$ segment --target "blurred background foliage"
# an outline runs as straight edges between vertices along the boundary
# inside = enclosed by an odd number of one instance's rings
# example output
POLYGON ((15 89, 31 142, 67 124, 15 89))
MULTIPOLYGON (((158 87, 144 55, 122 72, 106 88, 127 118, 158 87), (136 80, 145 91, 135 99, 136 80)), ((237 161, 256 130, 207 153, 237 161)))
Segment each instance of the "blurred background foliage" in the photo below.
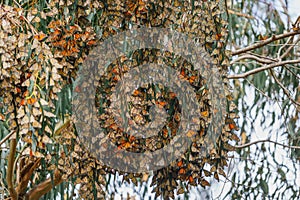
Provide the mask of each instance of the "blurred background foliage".
MULTIPOLYGON (((284 61, 295 60, 295 64, 280 65, 270 70, 264 70, 249 76, 237 79, 233 78, 231 82, 234 87, 234 98, 238 107, 240 117, 239 124, 242 142, 246 143, 261 140, 276 141, 287 146, 299 146, 300 142, 299 103, 300 98, 299 75, 299 36, 296 35, 272 42, 241 54, 233 55, 229 74, 241 74, 268 65, 284 61)), ((237 151, 233 166, 238 166, 231 174, 232 189, 225 196, 236 199, 296 199, 300 196, 299 185, 300 174, 299 169, 300 153, 299 148, 286 148, 270 142, 260 142, 237 151)), ((235 53, 239 49, 263 42, 277 35, 299 29, 299 16, 290 15, 289 9, 293 2, 286 0, 271 1, 265 0, 244 0, 240 1, 227 1, 230 15, 229 22, 230 40, 228 47, 235 53)))

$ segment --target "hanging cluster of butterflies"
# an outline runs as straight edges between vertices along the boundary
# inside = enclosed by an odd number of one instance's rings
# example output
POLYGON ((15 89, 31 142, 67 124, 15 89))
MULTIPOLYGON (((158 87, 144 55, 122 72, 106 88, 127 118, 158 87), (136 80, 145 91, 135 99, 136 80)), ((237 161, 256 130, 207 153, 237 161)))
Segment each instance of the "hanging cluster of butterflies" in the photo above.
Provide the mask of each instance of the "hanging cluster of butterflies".
MULTIPOLYGON (((152 173, 128 173, 119 171, 125 181, 131 182, 137 185, 139 181, 148 181, 149 174, 153 176, 151 185, 157 197, 161 195, 164 199, 174 198, 175 193, 180 194, 188 191, 190 186, 200 185, 204 187, 211 185, 206 177, 212 176, 219 181, 219 175, 226 176, 223 168, 227 166, 228 152, 235 150, 228 142, 239 138, 232 132, 237 129, 234 120, 237 116, 234 111, 235 106, 231 103, 232 99, 228 80, 225 77, 229 63, 228 58, 229 54, 225 49, 227 34, 226 29, 227 23, 224 7, 225 1, 217 0, 199 0, 195 1, 175 0, 128 0, 84 1, 80 0, 75 3, 69 1, 55 0, 47 4, 44 11, 38 10, 32 5, 32 9, 25 10, 7 6, 1 7, 1 16, 0 48, 2 64, 0 70, 0 81, 1 85, 0 96, 4 98, 4 104, 9 105, 5 114, 0 116, 0 120, 11 119, 10 130, 22 129, 21 137, 23 141, 29 144, 28 157, 44 157, 49 170, 59 169, 65 180, 75 179, 75 183, 81 184, 80 195, 85 199, 101 198, 104 194, 102 187, 106 185, 105 178, 107 173, 116 174, 116 170, 110 168, 97 161, 88 150, 81 146, 71 122, 59 135, 53 136, 53 132, 57 132, 53 126, 54 119, 58 118, 55 107, 59 93, 64 85, 71 83, 76 77, 76 73, 91 49, 98 43, 113 35, 125 30, 142 27, 156 27, 169 28, 192 36, 211 55, 213 66, 221 75, 226 97, 228 101, 226 119, 216 142, 217 146, 211 149, 209 155, 202 155, 199 151, 205 146, 207 129, 212 118, 211 102, 210 91, 205 86, 205 78, 198 74, 190 63, 174 53, 157 49, 141 49, 137 50, 127 57, 121 57, 109 65, 106 74, 99 79, 96 96, 96 104, 99 111, 99 123, 111 140, 119 149, 137 153, 141 152, 158 150, 169 144, 176 135, 180 123, 182 110, 175 93, 165 86, 158 84, 148 84, 136 89, 132 94, 129 109, 129 118, 132 122, 142 126, 149 125, 152 121, 150 117, 150 107, 154 105, 167 111, 168 116, 165 124, 159 132, 154 136, 142 138, 128 134, 118 124, 107 109, 114 100, 111 95, 116 85, 129 70, 138 66, 148 63, 163 63, 178 71, 182 80, 187 82, 195 89, 197 100, 201 108, 200 129, 196 132, 188 132, 189 136, 194 136, 193 142, 188 150, 177 160, 166 167, 152 173), (48 153, 50 143, 57 143, 61 145, 58 152, 48 153), (40 26, 40 30, 35 29, 40 26)), ((94 139, 93 142, 100 142, 94 139)))
MULTIPOLYGON (((146 63, 163 63, 167 64, 175 69, 180 70, 180 74, 181 78, 187 81, 199 90, 203 85, 201 77, 196 77, 197 72, 195 70, 191 70, 191 64, 169 52, 162 52, 157 49, 142 49, 134 52, 133 53, 130 58, 123 56, 108 67, 106 75, 100 78, 97 92, 98 96, 96 101, 100 111, 100 115, 99 117, 101 126, 109 136, 111 140, 118 148, 137 153, 148 151, 152 152, 163 147, 168 144, 176 134, 178 129, 181 117, 181 107, 175 93, 165 86, 161 84, 148 84, 136 89, 130 98, 129 107, 129 124, 133 123, 140 126, 147 126, 155 120, 151 118, 151 107, 156 106, 167 111, 168 117, 165 126, 154 135, 156 136, 147 136, 147 133, 142 133, 143 137, 139 138, 129 134, 121 127, 118 124, 113 114, 106 108, 110 107, 111 103, 119 100, 113 98, 112 94, 121 77, 130 69, 146 63)), ((149 132, 156 132, 160 121, 156 120, 156 124, 152 124, 149 127, 149 132)), ((209 114, 203 111, 203 113, 206 118, 209 114)), ((202 119, 203 129, 206 122, 202 119)), ((201 92, 199 92, 199 99, 203 96, 201 92)))
MULTIPOLYGON (((222 129, 216 142, 218 146, 211 149, 209 155, 201 155, 201 150, 208 141, 206 137, 208 127, 211 120, 211 105, 215 103, 209 97, 209 92, 205 87, 205 79, 194 70, 192 65, 182 58, 170 52, 163 52, 157 49, 140 49, 133 52, 128 56, 123 56, 108 66, 105 75, 100 78, 97 93, 96 103, 99 109, 99 119, 101 126, 109 137, 111 142, 121 150, 138 153, 149 151, 155 151, 168 145, 177 132, 181 116, 181 108, 174 93, 164 86, 159 84, 147 84, 136 89, 130 97, 128 123, 147 126, 151 123, 149 107, 157 105, 169 112, 165 126, 154 136, 137 137, 129 134, 117 122, 113 114, 108 109, 113 102, 118 100, 112 95, 118 83, 129 70, 138 66, 148 63, 163 63, 179 71, 181 79, 188 82, 197 92, 197 101, 201 107, 200 129, 196 132, 187 132, 191 136, 195 136, 191 147, 175 162, 153 173, 152 186, 157 198, 160 194, 164 198, 174 198, 175 193, 180 194, 188 190, 190 186, 200 185, 204 187, 211 185, 206 178, 212 176, 219 181, 219 176, 225 176, 224 167, 228 166, 227 160, 229 151, 233 151, 234 147, 229 144, 230 140, 240 140, 233 132, 237 128, 233 119, 238 118, 234 112, 235 104, 229 103, 232 99, 228 82, 225 77, 229 63, 228 58, 229 54, 225 49, 225 43, 227 35, 226 29, 225 10, 221 10, 224 2, 214 1, 147 1, 138 0, 134 1, 114 1, 114 3, 107 3, 101 23, 103 30, 101 39, 105 39, 121 31, 141 27, 157 27, 170 28, 193 36, 206 50, 211 55, 213 65, 223 77, 223 84, 228 102, 227 113, 222 129), (182 182, 187 183, 186 187, 182 187, 182 182)), ((137 184, 137 180, 142 180, 144 173, 132 173, 120 172, 126 181, 137 184)), ((95 138, 94 143, 102 143, 95 138)))

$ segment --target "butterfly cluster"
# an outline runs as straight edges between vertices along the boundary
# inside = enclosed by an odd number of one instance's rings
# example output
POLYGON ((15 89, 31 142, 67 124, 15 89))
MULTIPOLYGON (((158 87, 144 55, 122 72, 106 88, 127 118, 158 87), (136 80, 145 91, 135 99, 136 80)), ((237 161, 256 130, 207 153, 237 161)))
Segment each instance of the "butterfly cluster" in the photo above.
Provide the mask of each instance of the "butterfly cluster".
MULTIPOLYGON (((222 7, 224 2, 214 1, 196 1, 192 3, 184 1, 119 1, 106 4, 104 13, 107 18, 102 18, 100 27, 103 27, 102 40, 121 31, 141 27, 154 27, 171 28, 177 31, 189 34, 195 38, 197 42, 203 46, 212 58, 213 67, 223 76, 223 84, 228 102, 226 118, 222 129, 216 142, 216 147, 211 148, 210 155, 201 155, 201 148, 206 148, 207 140, 206 135, 208 127, 211 121, 212 105, 216 103, 209 98, 211 92, 205 88, 205 78, 193 70, 193 66, 182 58, 169 52, 163 52, 157 49, 140 49, 127 56, 121 57, 107 67, 107 71, 104 76, 100 77, 96 103, 99 109, 99 119, 101 126, 114 144, 120 149, 137 153, 148 151, 154 151, 162 148, 168 144, 176 134, 176 129, 180 121, 181 108, 176 99, 176 95, 163 86, 150 84, 142 86, 133 92, 129 105, 129 123, 143 125, 147 125, 152 122, 149 118, 149 107, 155 104, 168 111, 169 117, 165 126, 154 136, 144 138, 130 135, 118 124, 109 109, 110 105, 117 100, 112 94, 117 84, 130 69, 148 63, 162 63, 172 67, 180 72, 180 78, 190 83, 197 92, 197 100, 201 107, 201 119, 198 119, 201 126, 197 132, 188 132, 188 136, 195 136, 190 149, 178 160, 167 167, 154 172, 152 182, 156 196, 170 197, 174 198, 175 191, 179 194, 187 191, 190 185, 200 185, 204 187, 210 185, 206 178, 212 176, 219 181, 219 175, 226 176, 224 169, 227 165, 228 151, 233 151, 234 147, 229 144, 230 140, 240 140, 233 132, 237 128, 233 119, 238 118, 234 111, 236 105, 229 103, 232 99, 228 82, 225 77, 229 63, 228 58, 229 52, 224 49, 227 36, 226 28, 225 11, 222 7), (183 188, 180 182, 188 182, 187 187, 183 188)), ((120 171, 126 181, 137 184, 143 175, 138 173, 127 173, 120 171)), ((99 143, 96 137, 92 142, 99 143)), ((223 95, 217 93, 213 95, 223 95)))
MULTIPOLYGON (((43 10, 39 10, 32 5, 27 9, 5 6, 0 6, 0 57, 1 61, 0 72, 1 95, 5 112, 0 114, 0 120, 9 122, 9 131, 18 130, 21 141, 29 145, 21 155, 31 159, 43 158, 50 171, 59 170, 65 180, 72 180, 81 185, 80 194, 83 199, 104 198, 105 176, 109 174, 122 174, 124 180, 136 184, 140 181, 148 181, 149 176, 153 176, 151 185, 157 197, 172 198, 189 190, 190 186, 200 185, 204 187, 211 185, 206 177, 212 176, 219 181, 219 175, 226 176, 224 169, 227 165, 228 153, 235 148, 228 143, 240 140, 234 133, 237 128, 234 121, 237 117, 232 99, 229 83, 226 77, 230 53, 225 50, 227 35, 227 27, 225 1, 215 0, 182 1, 178 0, 128 0, 85 1, 79 0, 75 3, 70 1, 55 0, 47 4, 43 10), (92 48, 98 43, 119 32, 140 27, 154 27, 169 28, 189 35, 210 54, 214 68, 221 76, 228 105, 224 105, 227 112, 224 116, 224 121, 215 146, 211 146, 208 156, 200 153, 207 143, 207 129, 212 120, 213 106, 216 102, 211 101, 210 95, 223 95, 209 90, 205 87, 207 79, 193 69, 192 65, 183 58, 171 52, 154 49, 140 49, 127 56, 120 57, 109 65, 104 76, 100 76, 95 100, 99 113, 99 123, 114 144, 121 150, 136 152, 155 151, 169 144, 174 136, 180 123, 182 109, 174 92, 162 85, 148 84, 136 89, 130 97, 129 114, 130 123, 145 126, 151 126, 150 107, 154 105, 167 111, 166 123, 156 135, 144 138, 131 135, 118 125, 108 109, 114 100, 112 93, 116 85, 130 69, 146 63, 166 64, 178 71, 182 80, 192 85, 196 92, 196 100, 201 108, 201 118, 197 119, 200 126, 199 131, 189 131, 187 137, 193 137, 193 141, 189 149, 175 162, 157 171, 149 173, 128 173, 114 170, 100 162, 86 149, 80 144, 71 120, 60 128, 56 128, 55 123, 66 117, 64 112, 60 117, 59 95, 63 88, 74 80, 80 67, 92 48)), ((76 87, 74 91, 79 91, 81 87, 76 87)), ((90 138, 95 142, 100 142, 95 138, 90 138)))

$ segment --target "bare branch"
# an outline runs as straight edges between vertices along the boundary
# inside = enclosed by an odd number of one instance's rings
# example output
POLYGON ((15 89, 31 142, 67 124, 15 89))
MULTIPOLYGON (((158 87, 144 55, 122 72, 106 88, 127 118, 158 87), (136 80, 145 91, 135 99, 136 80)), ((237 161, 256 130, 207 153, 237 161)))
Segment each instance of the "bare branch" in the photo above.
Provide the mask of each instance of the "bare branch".
POLYGON ((276 99, 274 99, 270 97, 264 92, 260 89, 255 86, 254 83, 253 84, 250 80, 246 79, 245 79, 249 84, 250 85, 256 90, 260 93, 270 101, 277 102, 275 103, 281 102, 283 102, 279 100, 275 98, 276 99))
POLYGON ((299 106, 300 106, 300 104, 293 99, 290 94, 287 88, 284 87, 284 86, 278 79, 274 73, 272 69, 270 69, 271 74, 274 79, 279 86, 283 89, 283 91, 285 94, 293 104, 295 104, 296 109, 300 111, 300 107, 296 107, 299 106))
MULTIPOLYGON (((290 69, 290 66, 286 66, 285 68, 298 79, 300 80, 300 76, 294 72, 290 69)), ((300 69, 299 67, 298 69, 300 69)))
POLYGON ((258 54, 251 52, 248 53, 248 54, 256 56, 260 58, 263 58, 276 62, 279 60, 273 58, 264 56, 265 55, 258 54))
POLYGON ((16 188, 16 192, 19 194, 24 194, 30 180, 34 171, 38 168, 40 164, 41 158, 37 158, 36 160, 29 162, 25 167, 21 169, 20 176, 21 179, 17 187, 16 188))
POLYGON ((288 54, 295 46, 300 40, 300 36, 292 45, 290 45, 288 49, 280 56, 280 60, 281 60, 288 55, 288 54))
POLYGON ((284 48, 288 45, 289 45, 293 42, 294 36, 290 36, 292 37, 289 37, 287 41, 286 40, 285 44, 282 45, 279 49, 277 53, 277 58, 280 62, 282 60, 280 55, 282 50, 284 49, 282 48, 284 48))
POLYGON ((54 173, 53 180, 50 179, 52 178, 49 178, 43 182, 37 185, 26 194, 25 197, 26 200, 36 200, 40 199, 43 195, 47 193, 54 187, 58 185, 63 182, 62 176, 58 170, 57 169, 54 173))
POLYGON ((241 60, 248 59, 256 60, 258 62, 265 64, 270 64, 274 62, 273 59, 270 59, 266 57, 264 58, 260 58, 254 55, 250 55, 246 54, 246 55, 241 56, 234 60, 230 62, 231 65, 241 60))
POLYGON ((281 0, 279 0, 284 11, 283 13, 287 16, 287 25, 289 29, 290 24, 292 21, 291 22, 291 17, 290 17, 288 9, 286 4, 281 0))
POLYGON ((16 138, 14 138, 10 140, 10 151, 8 159, 7 170, 6 179, 8 187, 8 190, 10 194, 12 200, 18 200, 18 195, 14 187, 13 181, 13 177, 14 161, 15 156, 16 152, 16 147, 17 143, 16 138))
POLYGON ((0 142, 0 146, 10 138, 15 132, 16 131, 11 131, 10 133, 3 138, 0 142))
POLYGON ((258 143, 268 142, 271 143, 287 148, 294 149, 300 149, 300 146, 291 146, 279 143, 275 141, 273 141, 269 139, 263 139, 265 140, 260 140, 256 141, 241 145, 236 145, 235 148, 238 149, 242 149, 258 143))
POLYGON ((230 75, 227 76, 228 79, 232 79, 245 78, 253 74, 255 74, 259 72, 261 72, 265 70, 271 69, 275 67, 282 66, 288 64, 295 64, 300 63, 300 59, 296 60, 289 60, 275 63, 267 65, 265 65, 262 67, 257 68, 249 71, 242 74, 230 75))
POLYGON ((256 18, 252 16, 244 13, 233 11, 235 10, 227 9, 229 14, 233 14, 239 16, 251 19, 255 19, 256 18))
POLYGON ((275 41, 278 40, 288 37, 293 36, 299 34, 300 34, 300 30, 296 30, 298 31, 284 33, 279 35, 274 35, 271 37, 267 39, 257 43, 249 46, 245 48, 240 49, 232 52, 232 55, 238 55, 246 52, 249 51, 265 46, 265 45, 275 41))

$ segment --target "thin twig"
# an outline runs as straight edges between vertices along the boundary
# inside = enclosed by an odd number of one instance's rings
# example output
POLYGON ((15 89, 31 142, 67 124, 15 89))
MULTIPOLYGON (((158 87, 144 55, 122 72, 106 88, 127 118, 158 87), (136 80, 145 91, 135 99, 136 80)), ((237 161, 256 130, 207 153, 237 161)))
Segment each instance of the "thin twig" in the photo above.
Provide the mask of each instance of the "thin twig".
POLYGON ((229 14, 233 14, 239 16, 251 19, 255 19, 255 17, 244 13, 239 12, 229 9, 227 9, 227 10, 229 14))
POLYGON ((292 37, 289 37, 285 44, 282 45, 279 49, 277 53, 277 58, 280 62, 282 60, 281 55, 280 57, 281 52, 283 49, 284 48, 288 45, 292 43, 290 43, 292 39, 293 42, 294 36, 290 36, 292 37))
POLYGON ((278 79, 274 73, 273 70, 270 69, 271 74, 274 79, 279 86, 283 89, 283 91, 285 94, 289 99, 290 101, 291 99, 291 102, 295 104, 296 109, 300 111, 300 107, 299 108, 296 106, 300 106, 300 104, 300 103, 296 102, 291 96, 287 88, 285 87, 284 86, 278 79))
POLYGON ((257 43, 249 46, 245 48, 237 50, 232 52, 232 56, 241 54, 246 52, 249 51, 259 48, 277 40, 279 40, 288 37, 293 36, 299 34, 300 34, 300 30, 296 30, 298 31, 284 33, 279 35, 274 35, 271 37, 267 39, 257 43))
POLYGON ((300 146, 291 146, 279 143, 275 141, 273 141, 269 139, 265 139, 263 140, 259 140, 245 144, 241 145, 236 145, 235 148, 238 149, 242 149, 258 143, 268 142, 271 143, 287 148, 294 149, 300 149, 300 146))
MULTIPOLYGON (((286 69, 298 79, 300 80, 300 76, 294 72, 290 69, 290 66, 285 66, 286 69)), ((300 68, 298 68, 299 69, 300 71, 300 68)))
POLYGON ((300 63, 300 59, 296 60, 289 60, 275 63, 267 65, 265 65, 262 67, 257 68, 241 74, 232 75, 228 75, 227 78, 230 79, 234 79, 245 78, 253 74, 255 74, 259 72, 261 72, 265 70, 271 69, 275 67, 282 66, 288 64, 295 64, 300 63))
POLYGON ((278 60, 273 58, 267 57, 263 55, 254 53, 253 52, 249 52, 248 54, 256 56, 260 58, 262 58, 270 60, 276 62, 278 62, 278 60))
POLYGON ((279 0, 284 11, 284 13, 287 17, 287 25, 289 29, 290 24, 292 21, 291 20, 291 16, 290 18, 289 12, 287 6, 288 5, 284 5, 286 4, 281 0, 279 0))
POLYGON ((294 43, 290 45, 288 49, 280 56, 280 60, 281 60, 288 55, 288 54, 291 50, 292 49, 294 48, 296 44, 300 41, 300 36, 294 43))
POLYGON ((241 60, 248 59, 256 60, 258 62, 265 64, 270 64, 274 62, 275 61, 271 61, 273 60, 266 58, 268 57, 262 58, 260 58, 254 55, 250 55, 246 54, 246 55, 241 56, 234 60, 230 62, 231 65, 241 60))
POLYGON ((16 5, 20 8, 21 8, 21 5, 15 0, 13 0, 16 5))
POLYGON ((16 131, 11 131, 10 133, 3 138, 0 142, 0 146, 10 138, 15 132, 16 131))
MULTIPOLYGON (((300 67, 295 66, 291 65, 287 65, 288 67, 298 70, 300 70, 300 67)), ((300 55, 299 56, 300 58, 300 55)))
POLYGON ((282 101, 275 99, 277 98, 274 99, 270 97, 263 91, 255 86, 254 83, 253 84, 250 80, 246 79, 245 79, 249 84, 251 86, 256 90, 270 101, 272 101, 277 103, 282 102, 282 101))

